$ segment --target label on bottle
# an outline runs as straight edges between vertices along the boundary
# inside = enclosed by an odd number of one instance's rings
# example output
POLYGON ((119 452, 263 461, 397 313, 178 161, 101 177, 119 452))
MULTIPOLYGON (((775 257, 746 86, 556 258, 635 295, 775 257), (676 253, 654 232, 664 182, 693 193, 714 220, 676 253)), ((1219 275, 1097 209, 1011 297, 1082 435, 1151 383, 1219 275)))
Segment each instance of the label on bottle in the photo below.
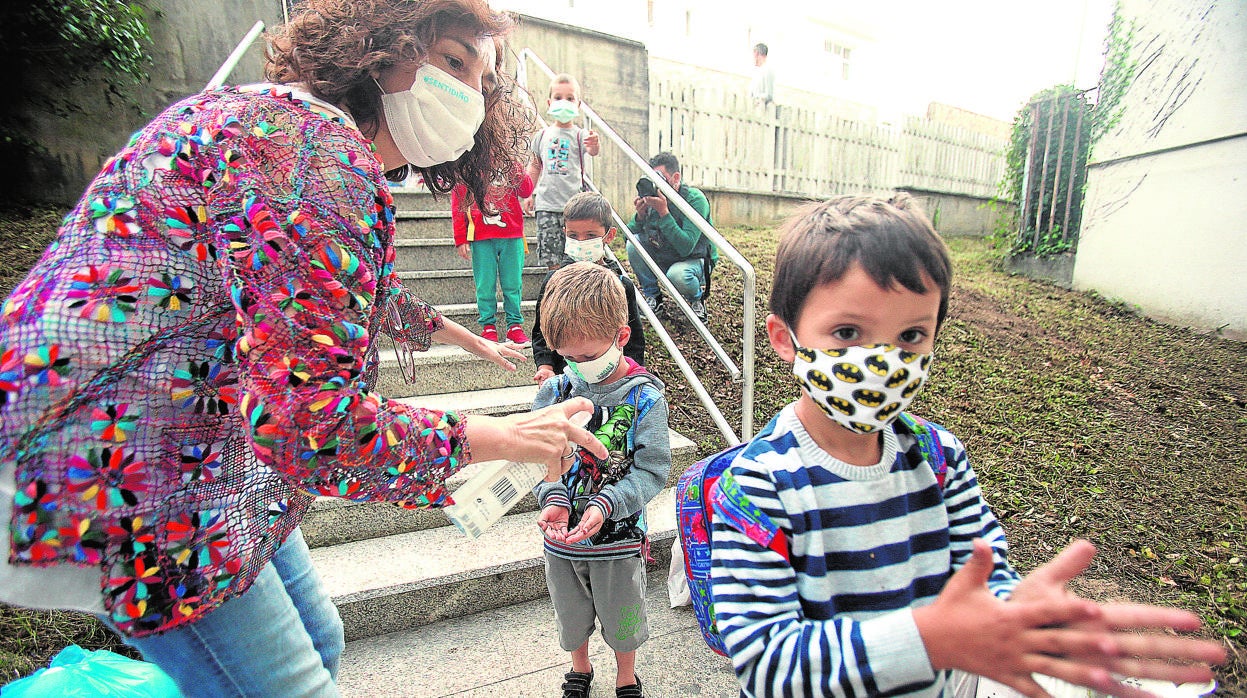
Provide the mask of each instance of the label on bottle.
POLYGON ((453 493, 455 504, 444 509, 448 517, 466 536, 474 539, 499 520, 520 500, 525 493, 531 491, 545 476, 547 469, 544 464, 510 461, 495 461, 485 465, 483 470, 453 493))
MULTIPOLYGON (((470 538, 476 539, 501 518, 527 493, 546 477, 548 470, 544 464, 536 463, 498 460, 483 464, 481 471, 452 494, 455 504, 443 509, 451 522, 470 538)), ((592 417, 592 411, 583 411, 572 415, 568 420, 577 426, 584 427, 592 417)))

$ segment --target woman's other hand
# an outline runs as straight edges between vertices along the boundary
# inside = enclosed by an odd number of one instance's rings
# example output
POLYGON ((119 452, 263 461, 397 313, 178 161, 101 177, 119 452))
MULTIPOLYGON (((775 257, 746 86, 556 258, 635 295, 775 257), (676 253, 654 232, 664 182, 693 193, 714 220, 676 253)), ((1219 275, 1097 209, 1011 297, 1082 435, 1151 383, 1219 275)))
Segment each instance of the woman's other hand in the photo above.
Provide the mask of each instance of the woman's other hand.
POLYGON ((479 461, 502 459, 546 464, 547 468, 547 479, 553 481, 567 471, 574 459, 564 458, 572 445, 580 445, 602 460, 607 457, 607 449, 593 434, 571 420, 572 415, 593 410, 592 402, 582 397, 577 397, 539 410, 498 417, 483 415, 468 415, 466 427, 472 460, 479 461))

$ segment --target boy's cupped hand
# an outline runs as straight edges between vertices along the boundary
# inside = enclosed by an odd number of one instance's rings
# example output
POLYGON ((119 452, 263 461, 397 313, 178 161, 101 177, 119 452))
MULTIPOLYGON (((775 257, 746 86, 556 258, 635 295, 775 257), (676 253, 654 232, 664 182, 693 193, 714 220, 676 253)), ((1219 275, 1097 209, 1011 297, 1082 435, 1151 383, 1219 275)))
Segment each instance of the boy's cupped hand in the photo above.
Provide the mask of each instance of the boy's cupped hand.
POLYGON ((1029 696, 1049 696, 1030 674, 1039 673, 1115 696, 1142 698, 1151 694, 1123 684, 1116 677, 1130 676, 1178 682, 1208 681, 1212 675, 1208 665, 1225 661, 1224 648, 1213 642, 1162 634, 1168 630, 1189 631, 1199 628, 1199 618, 1185 611, 1137 604, 1100 604, 1074 596, 1064 585, 1086 569, 1096 549, 1087 541, 1077 541, 1019 583, 1008 603, 995 598, 986 585, 994 565, 990 548, 983 540, 975 540, 972 558, 952 576, 934 603, 912 612, 934 669, 956 668, 1004 683, 1029 696))
POLYGON ((568 544, 574 544, 591 537, 600 530, 604 522, 604 516, 602 510, 597 506, 588 506, 585 511, 578 525, 572 530, 567 532, 564 542, 568 544))
POLYGON ((537 524, 547 538, 557 542, 566 542, 569 512, 566 508, 559 506, 547 506, 541 510, 537 520, 537 524))

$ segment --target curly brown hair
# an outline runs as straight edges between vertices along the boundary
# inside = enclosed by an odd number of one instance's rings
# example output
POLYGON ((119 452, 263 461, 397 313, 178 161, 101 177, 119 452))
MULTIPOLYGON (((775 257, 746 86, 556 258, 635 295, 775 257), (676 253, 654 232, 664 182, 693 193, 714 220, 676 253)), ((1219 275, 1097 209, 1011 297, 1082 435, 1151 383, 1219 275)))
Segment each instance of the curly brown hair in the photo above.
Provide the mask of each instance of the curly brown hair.
MULTIPOLYGON (((466 28, 480 37, 500 38, 509 32, 514 22, 510 16, 492 11, 485 0, 304 0, 290 21, 268 33, 266 78, 277 83, 303 83, 315 97, 349 110, 366 137, 374 138, 380 125, 381 93, 372 76, 403 61, 423 60, 427 49, 449 28, 466 28)), ((385 173, 390 181, 402 181, 412 168, 421 173, 427 188, 436 193, 448 193, 459 182, 466 186, 470 199, 490 207, 490 190, 502 183, 515 184, 514 163, 525 161, 527 132, 531 129, 511 79, 500 73, 497 87, 486 95, 486 116, 476 135, 473 148, 454 161, 426 168, 405 165, 385 173)))

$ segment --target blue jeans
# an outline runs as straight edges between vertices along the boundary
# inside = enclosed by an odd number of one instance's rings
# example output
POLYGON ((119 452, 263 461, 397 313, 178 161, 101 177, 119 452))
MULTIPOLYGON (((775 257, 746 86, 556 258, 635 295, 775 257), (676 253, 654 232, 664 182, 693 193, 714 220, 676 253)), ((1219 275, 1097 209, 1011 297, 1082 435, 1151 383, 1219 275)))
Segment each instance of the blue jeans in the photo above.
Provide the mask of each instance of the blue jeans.
MULTIPOLYGON (((665 275, 686 300, 690 302, 701 297, 705 282, 703 260, 699 258, 690 258, 675 262, 666 269, 665 275)), ((659 295, 659 285, 656 277, 630 241, 626 246, 626 250, 629 262, 639 282, 643 295, 650 298, 659 295)))
POLYGON ((245 593, 226 602, 198 621, 159 635, 135 639, 123 637, 124 642, 138 649, 147 661, 157 664, 175 680, 185 698, 241 696, 301 696, 338 697, 335 681, 344 644, 343 626, 335 606, 325 592, 312 565, 308 548, 300 531, 297 527, 245 593))

